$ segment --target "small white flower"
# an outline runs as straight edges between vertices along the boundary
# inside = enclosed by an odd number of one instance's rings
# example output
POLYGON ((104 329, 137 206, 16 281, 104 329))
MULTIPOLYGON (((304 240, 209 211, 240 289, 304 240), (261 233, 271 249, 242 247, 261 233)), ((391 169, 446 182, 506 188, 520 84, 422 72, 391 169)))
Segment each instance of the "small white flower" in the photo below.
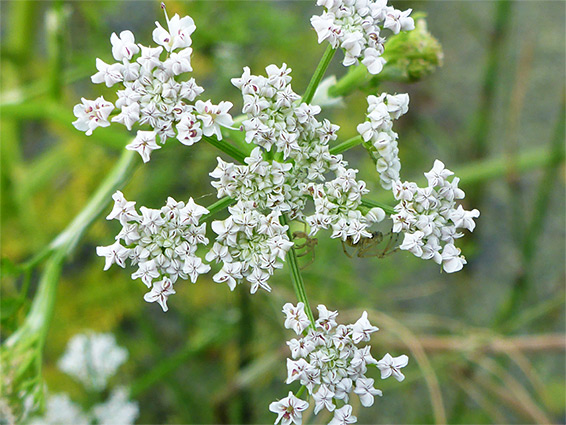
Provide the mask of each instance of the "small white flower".
POLYGON ((122 61, 124 59, 131 60, 133 56, 137 54, 140 50, 137 44, 136 45, 134 36, 132 32, 128 30, 121 32, 119 37, 113 32, 110 39, 111 40, 113 57, 118 61, 122 61))
POLYGON ((213 276, 213 280, 218 283, 227 283, 231 291, 233 291, 238 283, 237 280, 242 278, 241 269, 242 271, 242 264, 239 262, 232 263, 225 263, 220 271, 213 276))
POLYGON ((140 218, 135 209, 136 202, 127 201, 121 191, 117 191, 111 196, 115 203, 111 212, 106 218, 107 220, 118 219, 122 225, 126 224, 127 222, 132 220, 136 221, 140 218))
POLYGON ((140 119, 140 111, 138 103, 133 103, 127 106, 123 106, 120 114, 112 118, 111 122, 117 122, 122 124, 127 127, 128 130, 131 130, 133 125, 140 119))
POLYGON ((183 268, 183 272, 187 274, 190 278, 192 283, 195 283, 199 275, 207 273, 211 268, 210 266, 202 262, 201 258, 195 256, 191 256, 186 258, 183 268))
POLYGON ((283 307, 283 311, 286 315, 286 318, 284 326, 288 329, 293 329, 297 335, 301 334, 310 324, 310 322, 304 310, 304 303, 299 302, 296 307, 290 303, 286 303, 283 307))
POLYGON ((93 101, 82 98, 82 103, 75 106, 73 111, 77 119, 73 124, 79 131, 85 131, 87 136, 91 135, 94 129, 98 127, 106 127, 110 125, 108 118, 114 107, 113 103, 107 102, 102 96, 93 101))
POLYGON ((176 13, 172 18, 167 21, 168 27, 168 31, 161 26, 159 22, 155 22, 157 27, 153 32, 153 40, 158 44, 164 47, 169 52, 179 48, 189 47, 192 42, 190 35, 195 31, 196 27, 192 18, 188 16, 181 18, 176 13))
POLYGON ((202 129, 204 136, 210 136, 214 134, 220 141, 222 137, 220 126, 231 127, 233 123, 232 118, 228 112, 232 106, 232 102, 224 101, 217 105, 213 105, 210 100, 204 102, 199 100, 195 103, 195 107, 197 114, 197 118, 201 120, 203 125, 202 129))
POLYGON ((269 407, 270 411, 279 415, 274 423, 276 425, 281 421, 281 425, 289 425, 291 424, 302 425, 302 412, 308 408, 309 404, 305 401, 298 398, 290 391, 288 396, 278 401, 271 403, 269 407))
POLYGON ((105 83, 108 88, 119 82, 123 81, 123 76, 122 72, 123 68, 123 65, 119 63, 115 63, 111 65, 107 64, 103 61, 97 57, 96 62, 96 66, 99 72, 98 72, 91 77, 92 82, 96 84, 105 83))
POLYGON ((159 278, 159 273, 157 270, 154 259, 149 261, 140 262, 138 270, 131 275, 131 278, 135 280, 136 279, 141 277, 143 283, 150 289, 153 279, 159 278))
POLYGON ((352 424, 357 422, 357 417, 352 415, 352 405, 346 405, 339 409, 336 409, 333 419, 329 423, 329 425, 345 425, 352 424))
POLYGON ((164 279, 160 281, 154 282, 151 291, 144 295, 144 300, 150 303, 158 301, 164 312, 168 311, 167 301, 169 296, 176 293, 173 288, 173 284, 169 278, 165 277, 164 279))
POLYGON ((385 379, 392 375, 399 382, 403 381, 405 377, 400 370, 400 369, 408 365, 408 356, 404 355, 397 357, 393 357, 388 353, 377 363, 377 367, 381 370, 381 378, 385 379))
POLYGON ((305 359, 301 358, 300 360, 294 361, 290 359, 287 359, 287 368, 288 374, 286 384, 289 384, 297 380, 303 379, 303 375, 305 370, 309 365, 309 364, 305 359))
POLYGON ((445 180, 450 176, 454 174, 454 173, 447 169, 445 169, 445 165, 439 160, 435 160, 433 167, 430 172, 424 173, 426 178, 427 178, 428 182, 431 187, 442 186, 445 180))
POLYGON ((318 391, 314 395, 313 393, 313 398, 315 402, 315 408, 314 413, 317 414, 324 408, 331 412, 334 411, 336 406, 333 403, 333 397, 335 396, 334 392, 330 391, 326 385, 321 385, 318 391))
POLYGON ((316 306, 319 313, 319 317, 315 324, 319 327, 327 331, 329 331, 337 325, 335 320, 338 315, 338 311, 329 311, 323 304, 316 306))
POLYGON ((448 273, 453 273, 459 271, 463 268, 463 265, 467 263, 464 257, 459 254, 461 254, 461 250, 450 243, 446 245, 442 251, 442 261, 443 269, 448 273))
POLYGON ((97 256, 103 256, 106 258, 104 270, 108 270, 112 264, 116 263, 118 265, 123 268, 125 268, 125 261, 129 256, 130 250, 124 247, 117 240, 115 243, 109 246, 100 246, 96 248, 97 256))
POLYGON ((370 341, 370 334, 379 330, 377 327, 371 325, 367 317, 367 313, 368 312, 364 311, 361 317, 352 327, 352 339, 355 344, 359 343, 361 341, 370 341))
POLYGON ((369 407, 373 405, 374 401, 374 396, 382 396, 382 391, 378 390, 373 387, 374 380, 370 378, 360 378, 356 380, 356 387, 353 392, 358 395, 360 399, 361 404, 365 407, 369 407))
POLYGON ((137 151, 142 158, 144 163, 149 162, 151 153, 154 150, 159 149, 162 147, 156 144, 156 133, 153 131, 143 131, 139 130, 135 138, 131 143, 126 146, 126 149, 133 151, 137 151))
POLYGON ((140 45, 141 49, 141 53, 140 57, 136 60, 142 67, 147 73, 151 73, 153 69, 161 64, 160 56, 163 51, 163 47, 157 47, 153 48, 140 45))

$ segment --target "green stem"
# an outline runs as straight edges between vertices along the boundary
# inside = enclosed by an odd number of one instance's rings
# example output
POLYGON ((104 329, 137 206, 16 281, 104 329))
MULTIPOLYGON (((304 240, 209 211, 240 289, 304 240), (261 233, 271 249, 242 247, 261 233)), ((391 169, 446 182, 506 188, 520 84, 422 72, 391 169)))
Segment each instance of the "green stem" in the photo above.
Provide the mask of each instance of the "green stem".
POLYGON ((136 152, 124 150, 119 160, 84 208, 75 218, 67 228, 53 240, 49 247, 54 250, 62 249, 67 255, 71 252, 87 229, 109 203, 112 194, 126 182, 133 174, 136 152))
POLYGON ((245 159, 248 155, 229 143, 224 140, 219 140, 215 137, 203 136, 202 139, 208 143, 222 151, 241 163, 244 163, 245 159))
POLYGON ((363 143, 363 138, 359 135, 358 135, 343 142, 329 149, 330 154, 335 155, 339 154, 352 148, 362 143, 363 143))
POLYGON ((336 84, 330 87, 327 94, 331 97, 340 97, 348 94, 367 83, 371 77, 365 66, 359 64, 358 66, 351 68, 346 75, 339 79, 336 84))
MULTIPOLYGON (((310 321, 313 328, 315 327, 315 323, 314 316, 310 307, 307 297, 304 282, 300 270, 294 246, 290 248, 287 254, 287 261, 290 268, 294 290, 298 300, 304 304, 306 313, 310 321)), ((290 241, 294 240, 293 239, 287 216, 284 213, 281 217, 281 223, 287 226, 287 234, 290 241)))
POLYGON ((565 120, 564 115, 566 110, 565 99, 563 98, 556 127, 551 142, 550 151, 551 157, 555 160, 547 165, 545 172, 540 181, 537 193, 538 195, 533 207, 533 211, 530 223, 528 223, 522 243, 521 252, 522 256, 521 269, 509 293, 510 295, 503 305, 495 320, 495 325, 505 331, 515 313, 521 309, 529 292, 529 275, 536 253, 537 241, 543 227, 545 217, 549 211, 548 205, 550 201, 553 188, 559 169, 559 165, 564 157, 565 120))
POLYGON ((206 208, 210 211, 201 217, 200 222, 201 223, 205 222, 217 213, 222 210, 235 203, 237 203, 235 199, 228 197, 224 197, 214 203, 206 208))
POLYGON ((391 215, 396 213, 396 212, 393 207, 390 206, 386 204, 372 200, 364 198, 361 202, 361 205, 368 208, 373 208, 378 207, 383 209, 387 214, 391 215))
POLYGON ((305 103, 309 104, 313 97, 319 84, 323 77, 333 57, 336 52, 336 49, 333 49, 331 45, 328 46, 319 63, 316 69, 302 98, 301 103, 305 103))

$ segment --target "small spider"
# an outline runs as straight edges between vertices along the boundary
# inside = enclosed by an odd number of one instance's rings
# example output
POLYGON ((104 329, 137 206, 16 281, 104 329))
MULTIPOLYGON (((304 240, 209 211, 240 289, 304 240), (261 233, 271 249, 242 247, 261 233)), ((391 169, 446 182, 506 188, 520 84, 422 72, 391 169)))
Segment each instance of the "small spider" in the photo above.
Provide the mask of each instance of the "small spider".
POLYGON ((311 256, 309 261, 300 268, 303 269, 310 265, 314 262, 315 258, 315 248, 318 244, 318 238, 311 238, 306 232, 302 231, 297 231, 293 233, 293 241, 304 238, 305 242, 300 244, 295 242, 295 248, 298 250, 303 250, 302 252, 297 254, 297 257, 302 257, 306 256, 310 254, 311 256))
POLYGON ((372 238, 362 237, 356 244, 352 241, 351 237, 347 237, 346 241, 342 241, 343 252, 350 258, 352 258, 352 256, 347 250, 346 246, 353 248, 355 248, 354 252, 356 256, 360 258, 375 257, 382 258, 399 250, 399 246, 396 246, 399 238, 399 233, 390 232, 384 235, 382 232, 376 231, 372 233, 372 238), (388 237, 389 237, 388 241, 384 249, 379 248, 379 246, 383 240, 388 237))

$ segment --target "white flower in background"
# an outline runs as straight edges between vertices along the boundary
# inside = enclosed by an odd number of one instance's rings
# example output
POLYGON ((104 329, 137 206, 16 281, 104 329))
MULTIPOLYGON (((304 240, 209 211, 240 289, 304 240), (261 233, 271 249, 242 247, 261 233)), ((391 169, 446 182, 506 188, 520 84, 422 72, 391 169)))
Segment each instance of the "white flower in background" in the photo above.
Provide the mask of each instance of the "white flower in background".
POLYGON ((358 347, 359 342, 369 341, 371 334, 379 330, 370 324, 365 311, 356 323, 348 325, 338 325, 335 320, 338 314, 336 311, 330 311, 323 305, 318 306, 319 317, 316 323, 316 328, 310 328, 308 334, 303 334, 310 324, 304 310, 304 303, 298 303, 296 307, 288 303, 282 308, 286 316, 285 327, 294 330, 297 335, 304 335, 299 339, 294 338, 287 342, 293 359, 287 359, 287 384, 297 381, 306 387, 308 394, 313 397, 315 404, 314 414, 317 414, 324 409, 336 413, 331 423, 339 424, 356 422, 356 417, 351 415, 351 406, 346 405, 336 410, 337 401, 348 403, 353 392, 358 396, 362 405, 368 407, 373 405, 375 396, 381 396, 382 392, 374 387, 374 380, 365 376, 369 366, 379 366, 384 377, 384 367, 390 375, 394 372, 397 379, 400 374, 399 368, 405 366, 408 360, 407 356, 398 357, 389 362, 386 354, 380 365, 371 355, 370 346, 358 347))
POLYGON ((408 356, 404 355, 397 357, 393 357, 388 353, 377 363, 377 367, 381 370, 381 379, 385 379, 392 376, 399 382, 403 381, 405 377, 400 370, 400 369, 408 365, 408 356))
POLYGON ((165 206, 160 209, 140 208, 141 215, 135 210, 135 202, 128 202, 119 190, 113 196, 114 206, 107 219, 116 219, 123 225, 122 231, 116 236, 116 243, 106 247, 97 247, 97 254, 106 257, 105 270, 115 263, 125 268, 126 259, 139 268, 132 275, 132 279, 140 278, 145 285, 151 289, 143 298, 148 302, 158 302, 164 311, 167 311, 167 302, 169 295, 176 294, 173 285, 179 278, 195 283, 199 275, 209 272, 211 267, 195 254, 198 246, 208 244, 205 223, 200 224, 201 218, 208 213, 207 209, 195 203, 191 197, 186 204, 169 197, 165 206))
POLYGON ((381 30, 387 29, 396 34, 402 31, 409 31, 415 28, 413 17, 409 17, 411 9, 400 11, 388 5, 386 0, 318 0, 317 5, 326 7, 326 11, 319 16, 315 15, 311 19, 311 23, 317 34, 319 43, 327 40, 333 48, 343 48, 345 53, 343 63, 345 67, 356 64, 360 59, 371 74, 378 74, 382 70, 385 60, 380 56, 383 55, 385 39, 381 30))
POLYGON ((113 335, 109 333, 93 333, 91 334, 80 334, 76 335, 69 341, 66 351, 58 363, 59 368, 64 372, 75 378, 88 388, 100 391, 106 388, 107 382, 116 372, 119 367, 127 360, 128 354, 127 350, 118 346, 113 335))
POLYGON ((72 402, 68 394, 55 394, 48 397, 46 402, 45 411, 42 417, 36 417, 31 419, 27 424, 31 425, 90 425, 91 421, 88 415, 83 412, 80 406, 72 402))
MULTIPOLYGON (((101 392, 106 389, 108 379, 114 375, 119 367, 126 361, 128 354, 124 348, 118 346, 113 335, 108 333, 90 333, 75 335, 69 342, 66 351, 58 363, 59 368, 64 372, 79 380, 89 391, 95 390, 101 392)), ((129 390, 124 387, 115 387, 105 402, 95 405, 90 412, 86 412, 77 404, 73 403, 67 394, 60 394, 52 395, 47 398, 46 408, 42 417, 34 417, 27 423, 34 425, 133 425, 140 411, 137 402, 129 400, 129 390)))
POLYGON ((108 400, 93 407, 93 415, 98 425, 133 425, 139 414, 139 408, 137 402, 129 400, 129 391, 123 387, 117 387, 112 392, 108 400))
POLYGON ((272 402, 269 407, 270 411, 278 415, 275 424, 281 423, 283 425, 289 425, 291 424, 302 425, 302 412, 308 408, 308 403, 294 396, 294 394, 290 391, 288 396, 276 402, 272 402))
MULTIPOLYGON (((152 151, 161 147, 170 138, 176 138, 185 145, 191 145, 199 141, 204 136, 214 136, 222 140, 221 127, 230 127, 233 121, 229 113, 232 104, 225 101, 216 106, 209 101, 197 101, 197 107, 191 103, 204 91, 192 78, 188 80, 183 75, 192 71, 191 60, 191 35, 195 29, 194 21, 188 16, 181 18, 176 14, 168 20, 166 30, 157 22, 152 37, 159 47, 150 47, 135 43, 135 37, 131 31, 122 31, 118 37, 114 32, 111 36, 112 54, 117 63, 109 64, 98 58, 96 60, 97 73, 92 76, 92 81, 97 84, 104 83, 108 88, 120 83, 122 89, 117 90, 116 107, 121 111, 110 120, 124 125, 128 130, 132 130, 136 123, 149 126, 152 130, 138 130, 137 135, 133 142, 127 145, 127 149, 138 151, 144 162, 148 162, 152 151)), ((106 127, 110 125, 109 118, 115 106, 101 97, 94 101, 83 99, 81 104, 75 106, 74 113, 77 119, 73 124, 79 130, 89 135, 98 127, 106 127)))

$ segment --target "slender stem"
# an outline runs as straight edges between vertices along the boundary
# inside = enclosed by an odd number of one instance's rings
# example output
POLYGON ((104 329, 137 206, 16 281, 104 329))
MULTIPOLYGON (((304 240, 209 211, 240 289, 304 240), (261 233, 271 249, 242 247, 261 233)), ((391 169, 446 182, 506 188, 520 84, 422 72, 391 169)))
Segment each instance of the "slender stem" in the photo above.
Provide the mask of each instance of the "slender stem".
MULTIPOLYGON (((315 323, 314 316, 310 307, 307 297, 304 282, 300 270, 294 246, 290 248, 287 254, 287 261, 290 267, 293 285, 298 301, 303 302, 305 307, 305 311, 314 329, 315 323)), ((281 222, 283 225, 287 225, 287 235, 291 241, 293 240, 287 216, 285 214, 281 216, 281 222)))
POLYGON ((313 75, 305 92, 301 101, 303 103, 310 103, 315 93, 317 88, 325 73, 336 51, 330 44, 328 46, 319 63, 313 75))
POLYGON ((202 139, 208 143, 222 151, 241 163, 244 163, 244 159, 248 156, 243 152, 241 150, 234 146, 224 140, 219 140, 215 137, 203 136, 202 139))
POLYGON ((135 152, 124 150, 119 160, 84 208, 75 218, 68 227, 53 240, 49 247, 55 250, 63 249, 68 254, 72 251, 84 233, 92 223, 109 203, 112 194, 126 182, 130 178, 133 173, 135 161, 135 152))
POLYGON ((202 223, 209 219, 217 213, 222 210, 235 203, 236 201, 235 199, 228 197, 224 197, 214 203, 207 208, 209 212, 201 217, 200 222, 202 223))
POLYGON ((339 97, 351 93, 353 90, 362 86, 372 77, 368 72, 366 67, 362 65, 358 65, 358 66, 351 68, 346 75, 339 79, 336 84, 330 87, 327 94, 331 97, 339 97))
POLYGON ((390 206, 386 204, 372 200, 363 198, 361 202, 361 205, 368 208, 373 208, 378 207, 383 209, 387 214, 392 215, 390 214, 395 214, 396 212, 393 207, 390 206))
POLYGON ((348 150, 362 143, 363 143, 363 138, 359 135, 358 135, 343 142, 329 149, 330 154, 335 155, 336 155, 343 152, 348 150))

